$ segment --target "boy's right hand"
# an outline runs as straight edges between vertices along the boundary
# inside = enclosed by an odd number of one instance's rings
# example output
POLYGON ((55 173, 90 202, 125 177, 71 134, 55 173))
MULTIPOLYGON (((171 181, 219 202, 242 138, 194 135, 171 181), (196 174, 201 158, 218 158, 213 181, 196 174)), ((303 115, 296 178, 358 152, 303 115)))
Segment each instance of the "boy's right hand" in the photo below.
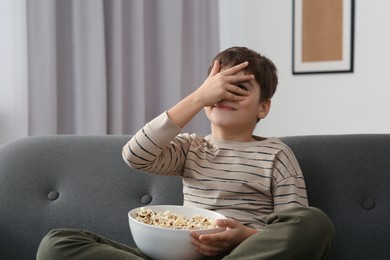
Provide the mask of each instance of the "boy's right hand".
POLYGON ((212 106, 223 100, 228 101, 242 101, 249 93, 249 92, 237 86, 239 83, 251 80, 255 77, 252 75, 247 75, 244 73, 236 74, 244 69, 248 66, 248 62, 245 62, 221 71, 220 65, 219 61, 215 61, 214 65, 208 77, 198 89, 193 92, 167 111, 168 117, 178 126, 182 128, 201 110, 205 107, 212 106))
POLYGON ((216 60, 211 71, 209 76, 197 90, 192 94, 196 97, 197 101, 201 103, 204 107, 211 106, 223 100, 230 101, 240 101, 244 99, 249 93, 249 92, 237 86, 238 83, 248 81, 255 77, 252 75, 246 74, 234 75, 248 66, 248 62, 244 62, 235 66, 226 69, 221 71, 220 64, 218 60, 216 60))

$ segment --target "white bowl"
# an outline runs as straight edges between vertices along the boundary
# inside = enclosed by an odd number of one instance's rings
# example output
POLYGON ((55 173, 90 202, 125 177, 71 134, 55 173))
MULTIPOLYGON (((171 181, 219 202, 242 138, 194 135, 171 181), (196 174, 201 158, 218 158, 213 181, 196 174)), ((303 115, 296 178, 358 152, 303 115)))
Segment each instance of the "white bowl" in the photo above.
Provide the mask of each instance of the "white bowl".
MULTIPOLYGON (((159 227, 143 223, 135 219, 137 210, 138 212, 141 207, 130 210, 128 214, 130 229, 135 243, 141 251, 153 259, 158 260, 193 260, 202 259, 204 256, 197 252, 191 242, 191 236, 189 230, 166 228, 159 227)), ((143 208, 148 208, 156 212, 164 212, 168 210, 173 213, 187 217, 191 217, 197 214, 210 219, 223 219, 227 218, 218 213, 208 210, 199 208, 171 205, 156 205, 152 206, 146 206, 143 208)), ((203 234, 208 233, 215 233, 224 231, 226 228, 213 228, 211 229, 207 229, 197 230, 195 231, 203 234)))

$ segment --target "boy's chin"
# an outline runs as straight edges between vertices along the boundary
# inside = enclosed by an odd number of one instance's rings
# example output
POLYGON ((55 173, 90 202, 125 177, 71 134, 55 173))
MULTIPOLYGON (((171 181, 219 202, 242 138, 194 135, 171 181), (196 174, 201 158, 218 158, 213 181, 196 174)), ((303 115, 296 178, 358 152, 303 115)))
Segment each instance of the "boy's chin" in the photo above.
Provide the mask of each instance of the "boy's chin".
POLYGON ((218 116, 212 113, 208 114, 207 113, 207 117, 210 122, 212 125, 225 126, 237 125, 237 121, 236 119, 229 116, 222 116, 218 115, 218 116))
POLYGON ((222 128, 226 128, 227 130, 231 130, 233 128, 241 127, 241 124, 238 124, 238 121, 233 119, 226 120, 222 119, 218 119, 214 120, 210 120, 211 125, 214 127, 222 128))

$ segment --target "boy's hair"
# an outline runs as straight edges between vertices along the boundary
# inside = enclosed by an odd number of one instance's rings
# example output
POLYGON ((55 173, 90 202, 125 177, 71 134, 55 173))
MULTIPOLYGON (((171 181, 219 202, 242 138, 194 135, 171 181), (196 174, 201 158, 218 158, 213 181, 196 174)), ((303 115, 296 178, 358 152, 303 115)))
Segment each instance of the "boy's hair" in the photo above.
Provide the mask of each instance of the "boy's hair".
POLYGON ((221 52, 215 56, 213 60, 211 65, 208 70, 208 74, 210 74, 212 68, 215 60, 219 60, 221 68, 231 67, 247 61, 250 63, 245 69, 248 74, 253 74, 260 87, 260 102, 264 102, 268 99, 271 99, 275 92, 277 87, 278 82, 277 69, 273 62, 266 57, 256 52, 245 47, 231 47, 221 52))

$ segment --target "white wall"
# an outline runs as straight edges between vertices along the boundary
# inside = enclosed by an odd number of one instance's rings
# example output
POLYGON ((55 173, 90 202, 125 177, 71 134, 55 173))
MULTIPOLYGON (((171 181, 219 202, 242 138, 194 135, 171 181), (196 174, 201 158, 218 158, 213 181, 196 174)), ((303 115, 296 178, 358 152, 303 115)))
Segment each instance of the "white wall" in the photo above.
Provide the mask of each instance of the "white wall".
POLYGON ((27 77, 26 39, 25 28, 25 0, 1 0, 0 3, 0 93, 0 144, 26 135, 27 123, 27 108, 28 106, 26 92, 24 91, 27 87, 26 83, 27 77))
MULTIPOLYGON (((390 133, 390 126, 389 114, 390 110, 390 33, 387 27, 390 23, 390 0, 356 0, 355 25, 355 72, 351 74, 307 75, 293 76, 291 72, 292 30, 292 1, 280 0, 220 0, 220 27, 221 49, 236 45, 245 45, 266 55, 278 65, 280 83, 268 118, 259 123, 256 134, 270 136, 360 133, 390 133)), ((26 81, 27 77, 25 0, 0 0, 0 143, 26 135, 27 124, 28 102, 23 90, 27 88, 26 81)))
POLYGON ((273 100, 271 111, 267 118, 259 123, 255 134, 269 136, 365 133, 390 133, 390 32, 388 28, 390 21, 390 0, 364 0, 356 1, 355 16, 355 52, 354 73, 319 75, 292 75, 292 1, 280 0, 220 0, 220 29, 221 49, 236 45, 244 45, 266 55, 274 61, 279 71, 279 86, 273 100))

